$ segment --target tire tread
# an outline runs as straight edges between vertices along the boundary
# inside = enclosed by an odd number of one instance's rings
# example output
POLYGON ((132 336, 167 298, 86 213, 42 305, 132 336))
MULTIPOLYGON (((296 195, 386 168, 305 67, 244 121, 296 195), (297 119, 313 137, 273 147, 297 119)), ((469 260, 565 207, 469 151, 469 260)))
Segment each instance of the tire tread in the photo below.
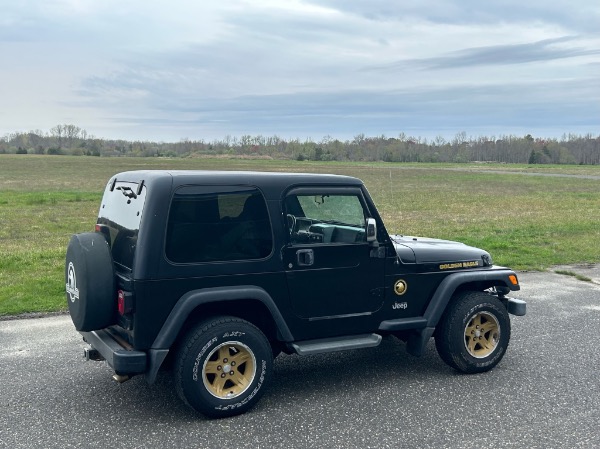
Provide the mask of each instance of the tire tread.
MULTIPOLYGON (((185 389, 183 384, 185 365, 190 352, 192 352, 198 340, 215 328, 219 326, 235 323, 250 327, 257 335, 262 335, 268 346, 268 341, 260 329, 253 324, 243 319, 232 316, 214 316, 204 320, 193 326, 186 332, 176 350, 174 377, 175 389, 178 395, 185 404, 190 407, 199 411, 209 417, 223 417, 244 412, 254 404, 250 404, 248 407, 241 408, 234 413, 216 413, 207 408, 202 410, 190 403, 186 396, 185 389)), ((268 355, 271 356, 271 351, 269 347, 268 355)))
POLYGON ((495 296, 479 291, 467 291, 459 294, 449 303, 436 331, 435 338, 436 349, 442 360, 451 367, 463 373, 478 373, 490 370, 501 360, 508 346, 510 338, 510 320, 503 304, 495 296), (476 359, 469 355, 464 347, 464 320, 472 315, 475 309, 483 306, 493 309, 501 326, 500 355, 495 350, 492 354, 491 363, 476 359))

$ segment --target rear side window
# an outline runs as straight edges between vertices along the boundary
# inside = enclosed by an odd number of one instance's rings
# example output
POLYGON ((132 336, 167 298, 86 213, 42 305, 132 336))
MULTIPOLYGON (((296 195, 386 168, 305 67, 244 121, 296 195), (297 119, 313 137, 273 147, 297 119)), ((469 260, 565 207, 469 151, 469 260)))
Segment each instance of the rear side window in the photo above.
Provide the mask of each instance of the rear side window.
POLYGON ((141 220, 146 197, 146 187, 142 184, 129 182, 111 181, 106 188, 102 201, 97 222, 97 227, 105 236, 110 246, 114 262, 124 268, 130 270, 133 266, 134 257, 141 220))
POLYGON ((173 198, 169 215, 166 242, 166 255, 169 260, 176 263, 190 263, 261 259, 266 257, 271 253, 273 244, 270 222, 265 199, 257 188, 234 187, 228 188, 209 186, 186 186, 177 190, 173 198))

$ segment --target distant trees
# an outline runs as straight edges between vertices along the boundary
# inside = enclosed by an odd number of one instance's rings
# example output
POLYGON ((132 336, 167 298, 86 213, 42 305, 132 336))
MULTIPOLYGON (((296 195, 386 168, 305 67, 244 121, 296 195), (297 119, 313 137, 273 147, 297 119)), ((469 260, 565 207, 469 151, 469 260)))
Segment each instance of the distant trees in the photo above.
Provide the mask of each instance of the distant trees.
POLYGON ((87 132, 84 130, 72 124, 65 124, 63 125, 57 125, 50 129, 50 136, 56 140, 57 148, 60 149, 64 148, 68 149, 72 149, 84 142, 87 138, 87 132))
POLYGON ((239 137, 231 136, 210 142, 185 138, 173 143, 101 139, 89 134, 83 129, 70 123, 54 126, 47 134, 39 130, 10 133, 0 139, 0 153, 94 156, 114 157, 119 156, 150 157, 186 157, 192 155, 244 157, 266 157, 278 159, 329 161, 440 162, 458 163, 479 161, 484 162, 537 164, 575 164, 600 165, 600 137, 589 134, 583 136, 571 134, 555 139, 536 138, 529 134, 522 137, 511 135, 470 137, 464 132, 457 133, 452 139, 447 140, 440 136, 430 140, 414 137, 401 133, 394 137, 379 136, 369 137, 362 133, 349 140, 342 141, 329 136, 323 137, 320 141, 292 139, 286 140, 278 136, 244 135, 239 137))

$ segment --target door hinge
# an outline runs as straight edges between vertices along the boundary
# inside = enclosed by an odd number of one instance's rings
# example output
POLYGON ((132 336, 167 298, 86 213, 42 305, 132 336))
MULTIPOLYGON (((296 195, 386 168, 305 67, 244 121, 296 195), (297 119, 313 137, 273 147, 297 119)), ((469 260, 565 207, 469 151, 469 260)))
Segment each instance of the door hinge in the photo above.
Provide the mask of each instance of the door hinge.
POLYGON ((370 257, 373 258, 377 258, 382 259, 386 257, 386 249, 383 245, 379 247, 371 249, 370 253, 370 257))

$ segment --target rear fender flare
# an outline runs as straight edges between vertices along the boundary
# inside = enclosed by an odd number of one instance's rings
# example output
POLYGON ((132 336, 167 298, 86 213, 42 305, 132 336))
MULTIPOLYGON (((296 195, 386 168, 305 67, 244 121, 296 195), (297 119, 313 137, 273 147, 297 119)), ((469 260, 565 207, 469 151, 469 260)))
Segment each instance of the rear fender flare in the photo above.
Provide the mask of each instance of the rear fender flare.
POLYGON ((169 349, 175 341, 188 317, 199 306, 211 303, 241 300, 258 300, 267 307, 276 325, 278 330, 284 341, 293 341, 293 337, 284 319, 272 298, 265 290, 259 287, 249 286, 220 287, 195 290, 189 292, 182 296, 172 310, 152 345, 152 349, 169 349))

